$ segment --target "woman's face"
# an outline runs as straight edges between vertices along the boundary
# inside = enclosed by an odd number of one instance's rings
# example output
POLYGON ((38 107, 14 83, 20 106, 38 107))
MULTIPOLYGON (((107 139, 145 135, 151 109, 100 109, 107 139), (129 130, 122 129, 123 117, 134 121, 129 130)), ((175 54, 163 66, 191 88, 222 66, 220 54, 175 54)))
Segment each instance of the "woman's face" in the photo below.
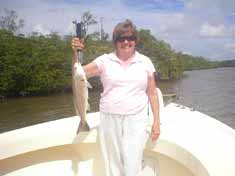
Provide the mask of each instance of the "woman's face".
POLYGON ((136 39, 131 32, 126 32, 128 33, 125 33, 118 38, 116 42, 116 49, 119 57, 120 55, 121 59, 127 59, 129 58, 134 54, 135 50, 136 43, 136 39))

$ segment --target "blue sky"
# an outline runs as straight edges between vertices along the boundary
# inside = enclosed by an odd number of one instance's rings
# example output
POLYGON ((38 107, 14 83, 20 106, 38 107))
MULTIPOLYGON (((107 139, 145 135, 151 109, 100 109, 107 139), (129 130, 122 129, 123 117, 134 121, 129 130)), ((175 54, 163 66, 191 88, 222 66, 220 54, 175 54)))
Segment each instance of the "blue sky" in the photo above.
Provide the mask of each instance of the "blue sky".
MULTIPOLYGON (((235 59, 235 0, 34 0, 0 0, 0 15, 3 15, 3 8, 15 10, 20 18, 25 19, 25 26, 21 32, 28 33, 36 31, 47 34, 54 30, 62 34, 68 34, 74 31, 72 21, 76 19, 79 20, 85 11, 90 11, 96 18, 98 22, 102 16, 105 33, 111 34, 114 26, 119 22, 128 18, 132 20, 136 25, 138 29, 149 29, 156 38, 164 41, 170 44, 175 51, 179 51, 196 56, 202 56, 211 60, 218 60, 235 59)), ((101 25, 97 24, 90 28, 90 32, 99 30, 101 25)))

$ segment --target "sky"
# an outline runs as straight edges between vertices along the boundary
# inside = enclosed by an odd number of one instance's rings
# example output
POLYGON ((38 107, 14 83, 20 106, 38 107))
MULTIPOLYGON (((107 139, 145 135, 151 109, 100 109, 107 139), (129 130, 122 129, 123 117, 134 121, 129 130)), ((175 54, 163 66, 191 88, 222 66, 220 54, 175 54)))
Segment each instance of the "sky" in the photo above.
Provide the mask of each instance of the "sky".
POLYGON ((4 16, 4 8, 16 11, 19 17, 25 20, 25 26, 21 29, 21 33, 30 33, 33 31, 41 32, 43 34, 48 34, 52 31, 57 32, 62 35, 74 33, 74 26, 71 22, 75 20, 80 21, 84 12, 88 11, 97 18, 96 19, 99 23, 90 27, 90 32, 100 30, 100 22, 102 18, 104 31, 111 36, 114 27, 117 23, 127 19, 131 19, 138 29, 148 29, 158 40, 162 40, 170 44, 173 50, 195 56, 201 56, 209 60, 226 60, 235 59, 235 0, 32 0, 0 0, 0 16, 4 16))

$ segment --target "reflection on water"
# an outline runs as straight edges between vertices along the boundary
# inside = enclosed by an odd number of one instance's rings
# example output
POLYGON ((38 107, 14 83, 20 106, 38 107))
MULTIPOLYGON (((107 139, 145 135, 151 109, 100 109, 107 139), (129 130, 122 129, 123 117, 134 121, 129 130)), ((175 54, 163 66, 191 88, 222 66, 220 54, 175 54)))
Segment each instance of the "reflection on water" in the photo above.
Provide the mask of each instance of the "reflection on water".
POLYGON ((24 98, 10 99, 6 101, 0 103, 1 121, 0 125, 0 129, 1 131, 12 130, 12 129, 30 125, 38 123, 57 119, 65 117, 69 115, 73 114, 72 101, 69 100, 69 99, 73 100, 71 95, 56 95, 58 96, 38 97, 32 97, 24 98))
MULTIPOLYGON (((74 116, 75 112, 73 104, 72 93, 67 94, 53 95, 49 96, 35 97, 23 97, 14 99, 10 99, 0 102, 0 132, 8 131, 11 130, 35 124, 53 120, 74 116)), ((90 94, 90 98, 89 100, 91 108, 91 111, 97 111, 98 105, 99 93, 92 91, 90 94)))
MULTIPOLYGON (((182 80, 177 81, 165 82, 160 82, 159 85, 164 94, 173 93, 177 93, 176 102, 193 108, 209 115, 225 123, 234 128, 235 128, 235 78, 234 80, 235 72, 235 68, 221 68, 217 69, 194 71, 186 71, 182 80)), ((0 132, 7 131, 47 121, 73 116, 75 113, 73 106, 72 94, 63 94, 59 95, 54 95, 42 97, 31 97, 11 99, 4 101, 0 101, 0 132)), ((99 98, 99 91, 90 90, 89 100, 92 112, 98 110, 99 98)), ((165 102, 170 102, 169 98, 165 98, 165 102)))

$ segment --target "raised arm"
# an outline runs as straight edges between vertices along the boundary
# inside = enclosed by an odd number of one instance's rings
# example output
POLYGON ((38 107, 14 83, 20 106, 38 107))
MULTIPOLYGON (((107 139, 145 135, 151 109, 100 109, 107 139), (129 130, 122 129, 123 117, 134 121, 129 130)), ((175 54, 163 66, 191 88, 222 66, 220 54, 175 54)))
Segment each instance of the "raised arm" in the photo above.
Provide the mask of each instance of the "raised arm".
MULTIPOLYGON (((73 55, 72 64, 73 66, 76 62, 80 62, 78 54, 78 50, 82 51, 85 47, 84 43, 79 38, 75 37, 76 38, 73 38, 71 42, 71 46, 73 50, 73 55)), ((92 62, 84 66, 83 67, 87 78, 91 78, 91 77, 99 75, 99 70, 97 66, 94 62, 92 62)))

